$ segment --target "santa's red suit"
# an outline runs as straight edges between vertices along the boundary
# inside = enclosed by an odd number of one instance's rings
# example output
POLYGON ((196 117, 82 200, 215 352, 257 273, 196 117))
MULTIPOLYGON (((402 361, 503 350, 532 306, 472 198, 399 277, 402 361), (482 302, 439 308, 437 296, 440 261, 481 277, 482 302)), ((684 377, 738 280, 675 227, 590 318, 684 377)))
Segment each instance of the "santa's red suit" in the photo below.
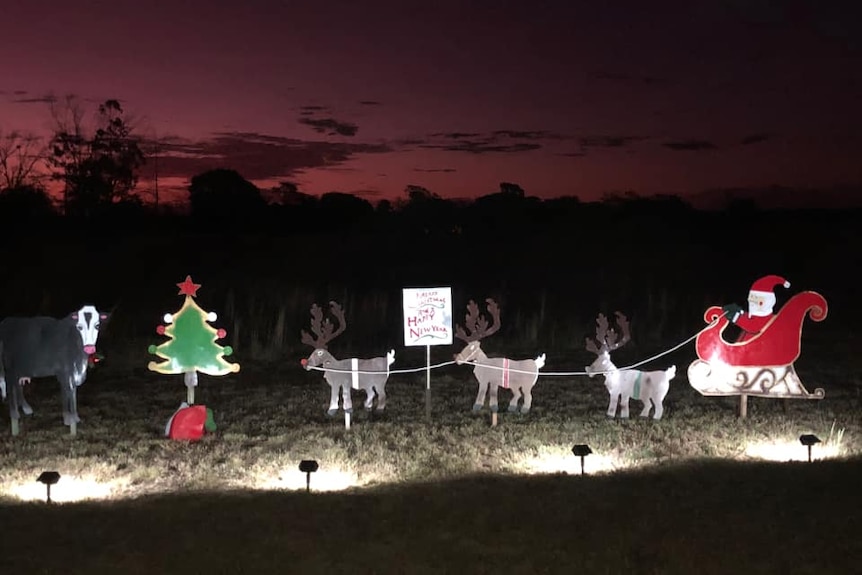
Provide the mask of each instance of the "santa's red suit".
POLYGON ((737 342, 745 341, 760 333, 765 326, 772 319, 773 314, 765 316, 752 316, 747 312, 742 314, 736 319, 735 324, 743 330, 737 340, 737 342))

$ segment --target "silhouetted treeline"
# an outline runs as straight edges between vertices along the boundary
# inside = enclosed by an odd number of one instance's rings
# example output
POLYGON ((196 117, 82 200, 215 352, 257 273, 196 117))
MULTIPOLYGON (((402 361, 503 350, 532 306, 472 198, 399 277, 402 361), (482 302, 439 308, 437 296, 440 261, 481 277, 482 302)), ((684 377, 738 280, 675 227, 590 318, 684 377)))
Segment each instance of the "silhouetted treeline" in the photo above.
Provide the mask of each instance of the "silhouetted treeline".
POLYGON ((860 262, 860 210, 760 210, 749 204, 722 211, 697 211, 675 197, 643 198, 629 195, 589 204, 570 198, 545 200, 500 192, 469 202, 448 201, 427 194, 375 205, 349 194, 331 194, 286 204, 238 203, 235 209, 203 207, 185 214, 157 213, 140 205, 104 212, 98 217, 65 217, 45 212, 17 213, 1 202, 3 280, 0 284, 0 315, 65 314, 87 301, 116 312, 106 346, 151 339, 163 313, 177 310, 181 302, 174 285, 189 274, 203 286, 197 297, 203 308, 216 311, 232 345, 247 358, 274 359, 308 353, 299 342, 299 330, 308 327, 310 304, 335 299, 344 305, 350 326, 336 345, 346 353, 363 354, 402 344, 401 288, 424 286, 452 286, 456 321, 462 319, 467 299, 497 298, 503 313, 503 327, 488 345, 532 354, 539 346, 561 358, 583 353, 583 338, 593 329, 596 313, 622 310, 631 317, 635 340, 627 352, 636 358, 678 342, 704 327, 702 314, 710 305, 734 302, 744 306, 750 284, 762 275, 776 273, 791 280, 790 294, 807 288, 823 293, 831 307, 825 323, 805 326, 806 337, 819 338, 827 358, 858 342, 855 327, 862 318, 854 273, 860 262))

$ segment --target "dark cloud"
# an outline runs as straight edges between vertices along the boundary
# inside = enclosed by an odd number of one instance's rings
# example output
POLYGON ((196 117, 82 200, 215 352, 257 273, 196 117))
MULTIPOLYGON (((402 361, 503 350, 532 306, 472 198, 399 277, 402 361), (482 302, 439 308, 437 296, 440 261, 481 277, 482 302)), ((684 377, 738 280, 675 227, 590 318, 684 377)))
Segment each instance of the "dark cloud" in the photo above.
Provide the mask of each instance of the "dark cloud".
POLYGON ((308 141, 256 133, 227 132, 214 134, 211 140, 193 142, 174 140, 161 142, 158 166, 160 177, 184 177, 217 168, 235 169, 248 180, 287 178, 307 169, 338 169, 357 154, 374 154, 388 152, 392 149, 384 145, 308 141))
POLYGON ((428 169, 422 168, 414 168, 413 170, 414 172, 433 173, 453 173, 457 171, 456 169, 452 168, 432 168, 428 169))
POLYGON ((466 152, 475 154, 490 153, 508 153, 529 151, 541 149, 542 145, 533 143, 519 142, 508 144, 496 143, 489 139, 483 139, 479 140, 467 140, 449 144, 436 144, 428 143, 418 146, 427 149, 438 149, 446 151, 461 152, 466 152))
POLYGON ((588 153, 584 152, 569 152, 567 153, 563 153, 557 154, 557 155, 565 157, 570 157, 574 158, 579 157, 586 157, 588 153))
POLYGON ((310 115, 321 112, 327 112, 328 108, 324 106, 316 105, 306 105, 300 107, 300 114, 305 115, 310 115))
POLYGON ((317 133, 324 133, 328 135, 355 136, 358 131, 358 126, 347 122, 338 121, 332 118, 323 118, 319 119, 309 118, 300 118, 299 123, 307 125, 313 128, 317 133))
POLYGON ((689 139, 689 140, 672 141, 662 144, 663 146, 676 151, 698 151, 713 150, 717 148, 712 142, 704 140, 689 139))
POLYGON ((382 105, 382 102, 371 100, 361 100, 358 104, 365 106, 378 106, 382 105))
POLYGON ((752 134, 745 137, 740 140, 740 145, 750 145, 760 143, 771 139, 771 135, 764 133, 755 133, 757 134, 752 134))
MULTIPOLYGON (((42 96, 22 97, 16 98, 12 100, 13 103, 26 104, 52 104, 58 102, 57 97, 52 94, 47 94, 42 96)), ((17 96, 22 96, 27 94, 27 91, 17 90, 12 93, 17 96)))
POLYGON ((634 142, 646 139, 638 136, 605 136, 586 136, 580 138, 580 145, 585 148, 617 148, 624 147, 634 142))
POLYGON ((446 133, 437 133, 431 134, 431 137, 436 137, 452 139, 473 138, 480 136, 480 133, 458 132, 450 132, 446 133))
POLYGON ((456 152, 464 152, 476 154, 487 153, 508 153, 530 151, 543 148, 543 144, 536 141, 562 140, 568 137, 550 131, 534 130, 517 130, 501 129, 486 133, 450 131, 430 134, 427 141, 419 142, 401 142, 406 146, 410 144, 422 149, 437 149, 456 152))

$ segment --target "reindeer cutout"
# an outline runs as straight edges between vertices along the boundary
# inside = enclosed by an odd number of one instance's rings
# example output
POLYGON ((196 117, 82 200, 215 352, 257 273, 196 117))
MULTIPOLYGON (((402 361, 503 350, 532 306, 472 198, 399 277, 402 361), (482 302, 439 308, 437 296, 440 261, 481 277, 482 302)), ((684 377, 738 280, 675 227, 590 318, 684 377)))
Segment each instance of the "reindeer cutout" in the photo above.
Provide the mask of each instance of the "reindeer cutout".
POLYGON ((385 408, 386 398, 385 385, 389 375, 389 367, 394 361, 395 353, 394 349, 389 351, 386 356, 370 359, 351 359, 337 360, 326 348, 327 344, 346 330, 346 322, 342 308, 338 303, 331 301, 330 306, 331 313, 338 322, 337 329, 330 318, 324 318, 323 310, 315 303, 311 308, 311 330, 316 338, 303 329, 301 341, 315 349, 310 356, 301 360, 302 366, 307 370, 321 366, 324 370, 324 378, 331 387, 331 398, 327 415, 334 416, 338 410, 340 390, 342 401, 342 408, 347 413, 352 413, 351 389, 364 390, 366 394, 365 409, 371 410, 376 393, 377 400, 376 412, 382 412, 385 408))
POLYGON ((512 389, 513 397, 508 406, 508 412, 529 413, 532 401, 532 389, 537 382, 538 370, 545 365, 545 353, 535 359, 521 360, 512 360, 505 358, 489 358, 481 348, 480 340, 498 331, 500 327, 500 309, 493 299, 487 298, 487 309, 493 321, 490 325, 487 318, 479 312, 478 305, 471 299, 468 304, 465 324, 466 328, 456 324, 455 336, 467 343, 461 352, 455 355, 455 361, 458 365, 469 362, 475 362, 474 374, 479 383, 478 393, 473 408, 474 413, 480 411, 485 403, 485 396, 489 393, 489 407, 494 414, 498 411, 498 388, 512 389))
POLYGON ((622 333, 621 339, 603 314, 598 314, 595 339, 586 337, 586 350, 598 355, 596 360, 584 369, 590 378, 602 373, 605 378, 605 385, 610 395, 610 399, 607 415, 614 418, 620 402, 620 418, 629 418, 629 402, 632 397, 645 404, 640 417, 648 417, 653 406, 655 407, 653 418, 657 420, 663 416, 663 401, 669 389, 670 380, 676 376, 676 366, 660 371, 619 370, 610 360, 610 353, 626 344, 631 340, 629 323, 625 315, 618 311, 615 315, 617 323, 622 333))

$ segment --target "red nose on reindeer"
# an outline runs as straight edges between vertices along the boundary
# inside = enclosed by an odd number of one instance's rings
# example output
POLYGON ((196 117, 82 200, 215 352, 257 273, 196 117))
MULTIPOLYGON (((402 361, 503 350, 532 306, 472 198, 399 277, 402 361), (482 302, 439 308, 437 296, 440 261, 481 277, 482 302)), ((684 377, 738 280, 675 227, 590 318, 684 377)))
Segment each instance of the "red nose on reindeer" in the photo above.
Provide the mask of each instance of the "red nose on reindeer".
POLYGON ((83 349, 84 349, 84 352, 88 355, 93 355, 96 351, 96 349, 94 345, 85 345, 83 349))
POLYGON ((304 367, 306 367, 308 362, 307 359, 308 358, 302 358, 301 361, 301 365, 304 367))

